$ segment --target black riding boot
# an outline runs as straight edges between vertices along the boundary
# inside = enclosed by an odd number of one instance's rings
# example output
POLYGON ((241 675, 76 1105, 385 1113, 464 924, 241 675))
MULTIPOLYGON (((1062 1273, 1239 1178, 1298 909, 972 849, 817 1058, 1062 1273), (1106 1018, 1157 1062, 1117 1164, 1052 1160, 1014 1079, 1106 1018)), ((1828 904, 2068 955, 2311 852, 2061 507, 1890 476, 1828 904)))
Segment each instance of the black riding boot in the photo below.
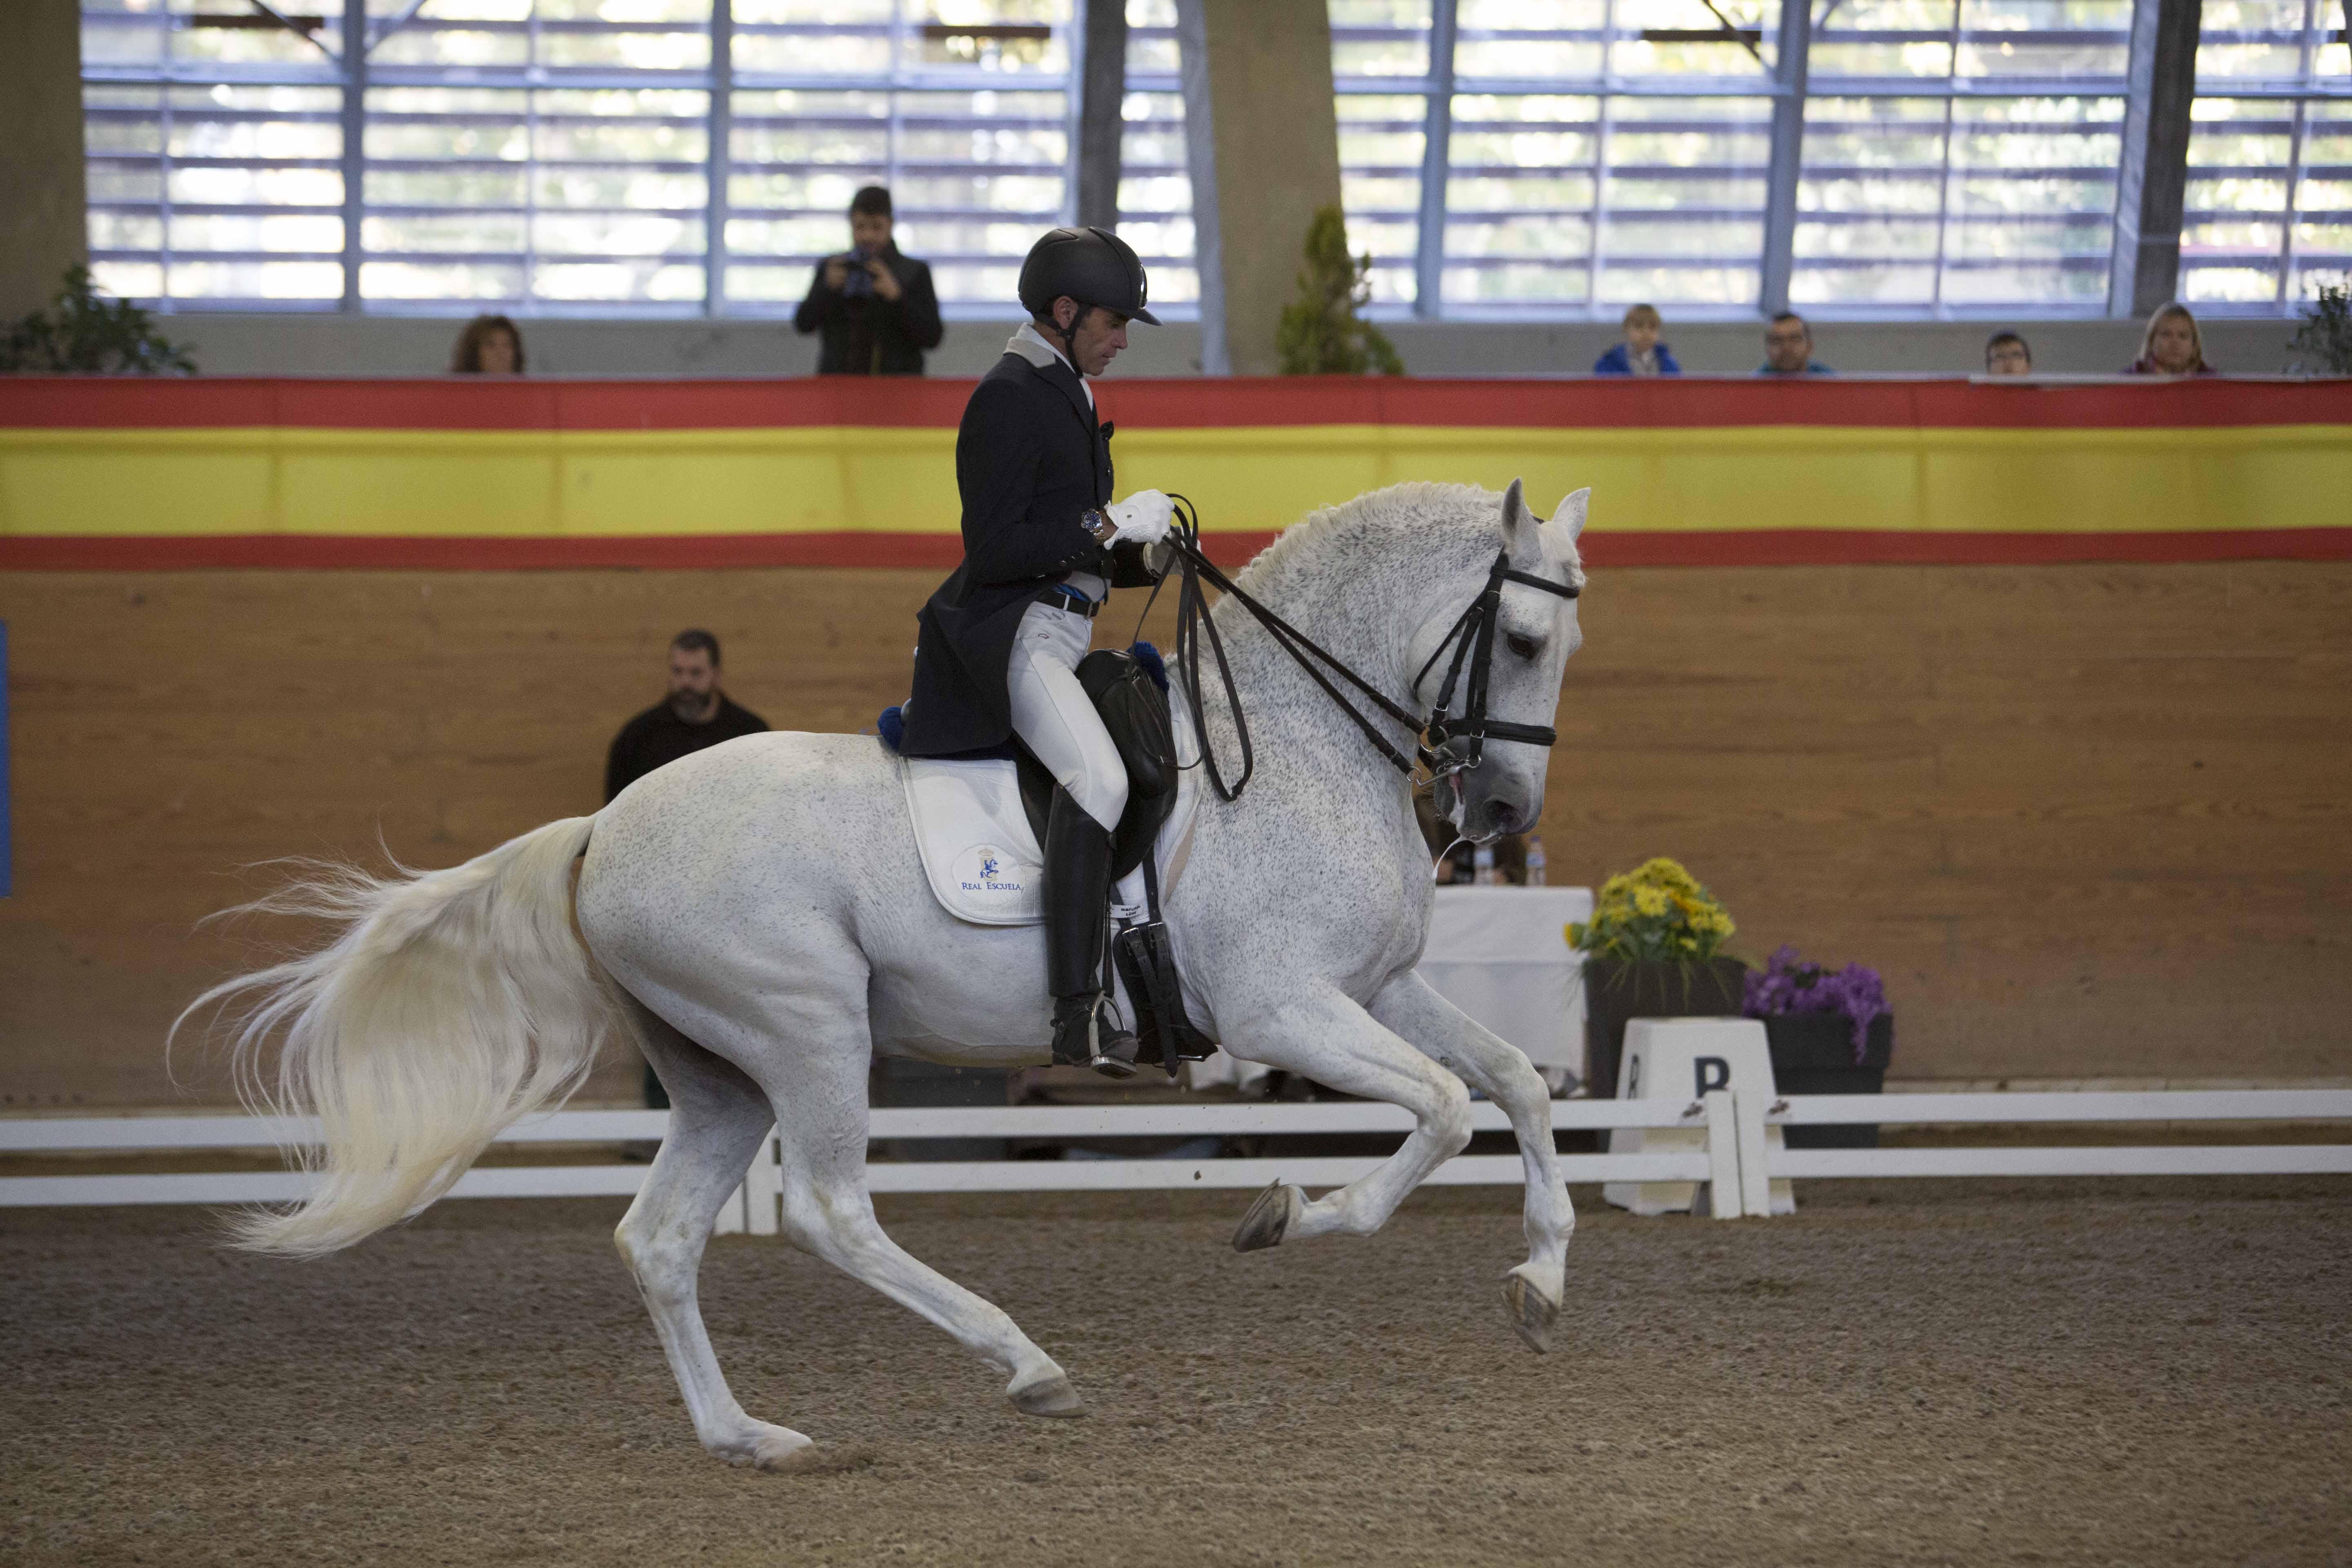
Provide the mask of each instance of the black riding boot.
POLYGON ((1056 1065, 1087 1065, 1113 1079, 1133 1076, 1139 1047, 1135 1036, 1119 1026, 1104 994, 1105 944, 1110 878, 1111 837, 1066 791, 1056 787, 1048 816, 1043 890, 1047 951, 1048 990, 1055 999, 1052 1058, 1056 1065))

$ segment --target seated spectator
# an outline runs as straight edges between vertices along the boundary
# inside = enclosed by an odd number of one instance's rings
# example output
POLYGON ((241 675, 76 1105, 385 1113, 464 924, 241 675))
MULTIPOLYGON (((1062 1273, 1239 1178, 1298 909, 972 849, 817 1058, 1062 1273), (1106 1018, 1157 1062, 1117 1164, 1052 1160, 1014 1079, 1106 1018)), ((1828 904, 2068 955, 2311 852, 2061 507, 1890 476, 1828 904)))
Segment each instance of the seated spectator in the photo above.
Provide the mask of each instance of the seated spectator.
POLYGON ((870 185, 856 192, 849 210, 853 250, 821 260, 793 321, 799 333, 821 332, 818 374, 922 374, 925 351, 938 347, 944 333, 929 265, 900 254, 893 240, 893 206, 887 189, 870 185))
POLYGON ((1811 359, 1812 344, 1808 325, 1801 315, 1785 311, 1772 317, 1765 337, 1766 360, 1757 374, 1763 375, 1788 376, 1833 374, 1830 367, 1811 359))
POLYGON ((1985 346, 1986 374, 1995 376, 2029 375, 2033 372, 2030 347, 2021 334, 2005 330, 1991 336, 1985 346))
POLYGON ((633 717, 621 730, 609 749, 605 784, 606 804, 640 778, 668 763, 728 740, 767 731, 771 727, 759 716, 733 703, 719 688, 720 657, 719 640, 709 631, 689 629, 676 636, 668 649, 668 693, 664 700, 633 717))
POLYGON ((2123 374, 2168 375, 2211 375, 2219 373, 2203 359, 2200 329, 2188 307, 2175 301, 2161 306, 2150 316, 2139 355, 2123 374))
MULTIPOLYGON (((668 692, 665 700, 632 718, 621 730, 609 749, 604 789, 607 804, 635 782, 665 764, 722 742, 767 731, 771 727, 759 716, 731 702, 719 688, 719 644, 710 632, 689 628, 675 637, 668 649, 668 692)), ((646 1105, 667 1110, 670 1101, 649 1063, 644 1070, 646 1105)), ((630 1158, 651 1159, 652 1145, 632 1144, 626 1151, 630 1158)))
POLYGON ((454 348, 450 368, 451 374, 507 375, 525 373, 525 353, 519 329, 509 318, 501 314, 478 315, 465 327, 454 348))
POLYGON ((1663 328, 1661 314, 1650 304, 1635 304, 1622 317, 1623 342, 1605 353, 1591 367, 1594 374, 1643 376, 1680 374, 1682 370, 1666 345, 1660 341, 1663 328))

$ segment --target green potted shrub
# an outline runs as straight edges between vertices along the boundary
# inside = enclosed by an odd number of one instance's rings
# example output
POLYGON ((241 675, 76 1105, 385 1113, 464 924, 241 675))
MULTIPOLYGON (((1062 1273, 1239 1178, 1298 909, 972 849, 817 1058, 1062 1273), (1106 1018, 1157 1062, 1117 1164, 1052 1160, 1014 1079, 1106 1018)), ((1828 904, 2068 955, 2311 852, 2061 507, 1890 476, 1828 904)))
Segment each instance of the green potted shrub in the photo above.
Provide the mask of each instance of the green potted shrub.
MULTIPOLYGON (((1838 972, 1801 960, 1793 948, 1785 945, 1773 952, 1764 971, 1748 974, 1742 1012, 1765 1023, 1777 1091, 1782 1094, 1880 1094, 1891 1054, 1894 1022, 1878 973, 1855 963, 1838 972)), ((1787 1128, 1786 1143, 1790 1148, 1876 1147, 1879 1129, 1874 1123, 1787 1128)))
POLYGON ((152 314, 131 301, 108 299, 98 290, 86 266, 69 267, 49 309, 27 314, 0 333, 0 374, 193 374, 196 366, 186 349, 162 335, 152 314))
POLYGON ((1283 312, 1277 326, 1276 351, 1282 374, 1402 374, 1402 360, 1388 337, 1357 313, 1369 300, 1370 257, 1351 258, 1347 250, 1344 215, 1339 205, 1327 205, 1313 215, 1305 242, 1305 266, 1297 276, 1298 296, 1283 312))
POLYGON ((2292 369, 2307 375, 2352 375, 2352 292, 2343 286, 2325 285, 2319 289, 2307 311, 2300 316, 2298 331, 2287 345, 2300 355, 2292 369))
POLYGON ((1744 1002, 1747 964, 1720 952, 1736 927, 1722 905, 1676 861, 1659 857, 1603 884, 1590 923, 1571 922, 1567 929, 1570 944, 1585 954, 1581 978, 1586 1003, 1587 1089, 1594 1098, 1615 1098, 1626 1023, 1633 1017, 1738 1016, 1744 1002))

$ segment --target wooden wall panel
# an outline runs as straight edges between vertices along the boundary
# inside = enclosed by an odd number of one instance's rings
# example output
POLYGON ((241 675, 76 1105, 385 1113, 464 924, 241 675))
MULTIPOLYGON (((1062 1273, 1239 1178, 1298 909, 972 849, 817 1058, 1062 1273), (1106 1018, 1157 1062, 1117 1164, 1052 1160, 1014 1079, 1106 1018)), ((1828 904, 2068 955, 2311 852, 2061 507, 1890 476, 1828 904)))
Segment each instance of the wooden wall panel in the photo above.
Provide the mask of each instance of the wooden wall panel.
MULTIPOLYGON (((2352 676, 2352 565, 1626 570, 1597 573, 1583 606, 1588 645, 1568 673, 1544 828, 1556 879, 1591 881, 1658 853, 1680 857, 1728 901, 1750 956, 1786 940, 1823 959, 1877 963, 1898 1007, 1898 1069, 1920 1076, 2284 1076, 2352 1074, 2352 754, 2341 728, 2352 676)), ((162 1031, 179 1004, 257 948, 195 921, 267 885, 247 864, 286 854, 369 855, 379 841, 411 864, 450 864, 551 817, 594 809, 613 730, 659 695, 664 645, 683 626, 706 625, 726 642, 730 691, 782 728, 862 729, 903 692, 925 573, 807 570, 715 573, 23 574, 0 578, 0 615, 12 627, 17 895, 0 903, 0 1108, 224 1099, 217 1063, 184 1052, 176 1092, 163 1070, 162 1031)), ((627 1064, 614 1063, 591 1094, 626 1093, 627 1064)), ((1139 605, 1127 595, 1103 623, 1123 634, 1139 605)))

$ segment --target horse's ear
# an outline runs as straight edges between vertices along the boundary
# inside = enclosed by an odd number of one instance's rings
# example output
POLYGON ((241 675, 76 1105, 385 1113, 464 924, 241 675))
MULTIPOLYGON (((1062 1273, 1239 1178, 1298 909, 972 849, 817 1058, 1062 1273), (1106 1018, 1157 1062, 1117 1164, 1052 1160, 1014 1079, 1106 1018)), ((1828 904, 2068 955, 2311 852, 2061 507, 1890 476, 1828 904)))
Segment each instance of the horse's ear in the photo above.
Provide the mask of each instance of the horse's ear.
POLYGON ((1579 538, 1585 525, 1590 491, 1589 487, 1575 491, 1564 498, 1549 521, 1551 526, 1565 527, 1570 543, 1579 538))
POLYGON ((1538 530, 1541 522, 1532 515, 1524 500, 1522 480, 1515 478, 1503 498, 1501 509, 1505 550, 1513 560, 1540 553, 1538 530))

